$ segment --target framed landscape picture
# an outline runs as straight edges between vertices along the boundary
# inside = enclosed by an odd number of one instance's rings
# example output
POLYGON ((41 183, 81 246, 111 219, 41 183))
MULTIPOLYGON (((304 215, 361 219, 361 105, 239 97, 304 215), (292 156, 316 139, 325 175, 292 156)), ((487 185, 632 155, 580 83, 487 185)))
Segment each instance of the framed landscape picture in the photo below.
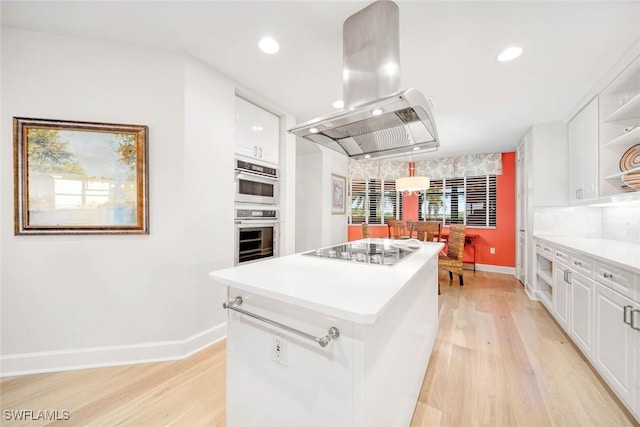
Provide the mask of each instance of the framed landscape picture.
POLYGON ((149 208, 148 191, 148 126, 64 121, 14 117, 14 219, 16 235, 33 234, 149 234, 148 213, 149 208))
POLYGON ((341 214, 345 214, 346 198, 346 177, 335 174, 332 174, 331 179, 331 193, 332 200, 331 213, 337 215, 341 214))

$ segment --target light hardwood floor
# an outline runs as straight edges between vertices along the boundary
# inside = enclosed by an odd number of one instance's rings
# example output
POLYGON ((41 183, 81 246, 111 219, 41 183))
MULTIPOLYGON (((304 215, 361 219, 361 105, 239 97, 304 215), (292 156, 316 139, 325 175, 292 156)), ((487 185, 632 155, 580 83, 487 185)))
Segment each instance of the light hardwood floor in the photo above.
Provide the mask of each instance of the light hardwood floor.
MULTIPOLYGON (((568 426, 632 426, 634 422, 622 409, 541 305, 528 299, 519 282, 509 275, 465 271, 465 286, 460 288, 456 279, 450 286, 447 273, 441 274, 440 331, 425 378, 411 427, 432 426, 568 426)), ((157 363, 8 378, 0 381, 2 425, 45 425, 46 422, 15 422, 6 420, 5 410, 67 410, 71 415, 69 421, 59 421, 58 425, 103 426, 225 426, 225 345, 223 341, 183 361, 157 363)))

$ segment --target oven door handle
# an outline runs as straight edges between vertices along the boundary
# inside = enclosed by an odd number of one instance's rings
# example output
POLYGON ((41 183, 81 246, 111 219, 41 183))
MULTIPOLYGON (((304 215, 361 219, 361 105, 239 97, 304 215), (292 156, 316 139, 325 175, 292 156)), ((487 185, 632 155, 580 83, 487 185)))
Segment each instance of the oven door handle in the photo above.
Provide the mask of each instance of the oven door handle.
POLYGON ((272 226, 279 225, 280 221, 276 220, 270 221, 262 219, 260 220, 235 220, 235 224, 241 226, 261 227, 262 226, 272 226))
POLYGON ((248 180, 262 182, 268 184, 274 184, 278 181, 278 177, 274 177, 257 174, 253 174, 245 172, 236 171, 236 178, 243 178, 248 180))

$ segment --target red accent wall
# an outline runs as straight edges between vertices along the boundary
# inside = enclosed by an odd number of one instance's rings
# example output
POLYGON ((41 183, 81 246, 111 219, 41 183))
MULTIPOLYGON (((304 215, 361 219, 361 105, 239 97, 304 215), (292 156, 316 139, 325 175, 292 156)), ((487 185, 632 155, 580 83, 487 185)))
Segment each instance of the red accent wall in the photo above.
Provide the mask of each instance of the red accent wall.
MULTIPOLYGON (((502 153, 503 169, 503 174, 497 176, 496 186, 497 190, 497 225, 495 229, 473 228, 468 228, 468 233, 478 234, 479 236, 476 240, 476 263, 509 267, 515 267, 515 247, 516 243, 515 224, 516 219, 515 180, 515 169, 516 165, 514 152, 508 153, 502 153), (491 247, 495 248, 495 254, 490 254, 491 247)), ((418 196, 403 196, 405 219, 417 220, 418 207, 418 196)), ((382 225, 370 225, 369 228, 371 237, 388 237, 387 227, 382 225)), ((348 228, 348 240, 356 240, 362 238, 361 226, 353 225, 348 228)), ((473 249, 468 246, 465 250, 465 261, 471 261, 473 257, 473 249)))
POLYGON ((418 195, 410 195, 402 194, 403 202, 403 219, 417 221, 418 219, 418 203, 419 199, 418 195))

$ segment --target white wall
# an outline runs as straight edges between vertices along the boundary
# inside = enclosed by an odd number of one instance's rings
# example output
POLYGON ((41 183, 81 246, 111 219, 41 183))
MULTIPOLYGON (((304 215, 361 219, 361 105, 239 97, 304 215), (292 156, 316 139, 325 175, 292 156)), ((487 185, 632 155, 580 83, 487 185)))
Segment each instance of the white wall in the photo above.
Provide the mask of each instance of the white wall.
POLYGON ((234 84, 207 67, 185 57, 164 51, 2 28, 1 166, 2 222, 1 306, 2 374, 10 374, 181 357, 225 335, 226 312, 218 309, 227 292, 207 281, 208 271, 233 265, 233 188, 234 84), (13 236, 12 120, 12 116, 53 119, 149 125, 150 234, 146 236, 13 236))
POLYGON ((212 72, 210 68, 193 59, 186 59, 185 64, 185 105, 184 166, 183 210, 184 238, 182 253, 185 270, 184 283, 192 286, 191 294, 184 308, 194 316, 193 330, 205 331, 217 324, 220 333, 226 334, 226 327, 220 325, 226 322, 226 311, 221 309, 222 302, 227 300, 227 288, 211 284, 207 277, 210 271, 232 266, 234 261, 234 212, 232 208, 234 200, 234 158, 235 88, 231 82, 212 72))
POLYGON ((346 210, 344 214, 335 215, 331 213, 332 196, 331 179, 332 173, 348 178, 348 157, 330 149, 320 146, 320 148, 323 153, 322 178, 322 189, 323 203, 321 212, 323 216, 322 246, 328 246, 342 243, 347 241, 348 226, 346 210))
POLYGON ((348 172, 348 160, 346 156, 321 146, 299 138, 296 163, 297 167, 296 184, 297 188, 296 207, 296 252, 300 252, 347 242, 347 214, 337 215, 331 214, 331 174, 337 174, 347 178, 348 172))
POLYGON ((297 138, 295 135, 286 133, 286 129, 294 126, 296 122, 295 117, 290 114, 285 114, 281 120, 281 139, 284 145, 280 147, 281 175, 281 190, 280 207, 281 225, 280 230, 282 235, 281 240, 280 255, 288 255, 296 252, 297 227, 295 221, 298 216, 297 209, 297 196, 299 193, 297 186, 297 147, 296 142, 297 138))
POLYGON ((310 142, 299 139, 296 162, 296 184, 297 188, 296 207, 296 252, 308 251, 323 246, 323 221, 322 217, 323 201, 317 197, 323 190, 322 166, 323 156, 319 146, 310 142))

